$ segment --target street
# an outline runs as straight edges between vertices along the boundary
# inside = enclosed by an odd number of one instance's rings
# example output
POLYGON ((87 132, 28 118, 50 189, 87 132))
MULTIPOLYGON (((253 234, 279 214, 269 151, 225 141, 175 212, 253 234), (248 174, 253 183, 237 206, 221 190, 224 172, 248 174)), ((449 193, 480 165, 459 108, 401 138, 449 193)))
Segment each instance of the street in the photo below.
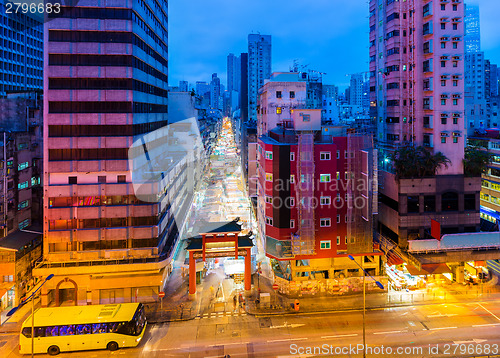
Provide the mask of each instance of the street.
MULTIPOLYGON (((301 314, 282 316, 261 316, 224 312, 207 314, 189 321, 150 325, 143 340, 137 348, 119 350, 115 352, 101 351, 62 353, 62 357, 66 356, 88 358, 112 356, 127 357, 222 357, 228 354, 232 357, 255 357, 322 356, 317 354, 298 354, 302 348, 306 353, 307 347, 326 347, 334 353, 336 349, 362 344, 362 311, 356 310, 333 313, 301 314)), ((366 344, 375 351, 367 357, 488 357, 481 352, 490 351, 489 356, 500 356, 500 300, 454 304, 431 304, 408 307, 377 309, 366 311, 366 344), (416 354, 396 354, 397 347, 422 347, 412 349, 416 354), (374 353, 383 346, 386 353, 374 353), (439 354, 429 350, 437 345, 439 354), (388 347, 393 350, 394 354, 387 354, 388 347)), ((17 357, 17 335, 0 335, 0 356, 8 358, 17 357)), ((345 354, 323 354, 323 356, 361 357, 362 350, 345 354)))

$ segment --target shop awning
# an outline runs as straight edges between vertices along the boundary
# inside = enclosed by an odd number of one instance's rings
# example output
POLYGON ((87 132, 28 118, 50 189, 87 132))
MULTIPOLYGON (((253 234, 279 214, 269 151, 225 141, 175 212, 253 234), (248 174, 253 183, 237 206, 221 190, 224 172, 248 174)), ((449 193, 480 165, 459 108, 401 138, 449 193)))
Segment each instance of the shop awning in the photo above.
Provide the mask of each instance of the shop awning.
POLYGON ((422 264, 422 268, 423 269, 419 270, 409 263, 406 267, 410 274, 414 276, 433 274, 436 274, 451 273, 451 271, 448 266, 444 263, 441 263, 437 264, 422 264))

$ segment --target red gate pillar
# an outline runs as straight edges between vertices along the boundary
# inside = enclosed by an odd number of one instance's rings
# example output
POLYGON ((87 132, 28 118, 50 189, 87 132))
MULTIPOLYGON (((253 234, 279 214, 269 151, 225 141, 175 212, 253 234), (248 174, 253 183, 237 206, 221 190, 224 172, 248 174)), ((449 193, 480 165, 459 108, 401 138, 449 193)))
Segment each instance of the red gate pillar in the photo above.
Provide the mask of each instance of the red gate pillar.
POLYGON ((251 252, 250 248, 246 248, 245 265, 245 270, 244 279, 245 289, 248 293, 251 289, 251 252))
POLYGON ((195 252, 191 251, 189 253, 189 294, 193 296, 196 292, 196 263, 193 256, 195 252))

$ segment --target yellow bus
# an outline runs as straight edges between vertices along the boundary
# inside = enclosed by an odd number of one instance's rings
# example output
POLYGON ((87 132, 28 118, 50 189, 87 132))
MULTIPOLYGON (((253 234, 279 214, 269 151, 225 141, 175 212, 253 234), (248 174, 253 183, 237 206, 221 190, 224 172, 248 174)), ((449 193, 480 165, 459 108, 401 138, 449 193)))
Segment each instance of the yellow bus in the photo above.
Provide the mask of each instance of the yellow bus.
MULTIPOLYGON (((146 319, 143 305, 139 303, 124 303, 118 304, 39 308, 34 314, 34 353, 47 353, 51 355, 56 355, 62 352, 101 349, 116 350, 121 347, 134 347, 138 345, 144 334, 146 327, 146 319)), ((32 319, 31 315, 23 322, 20 338, 19 350, 21 354, 32 354, 32 319)))

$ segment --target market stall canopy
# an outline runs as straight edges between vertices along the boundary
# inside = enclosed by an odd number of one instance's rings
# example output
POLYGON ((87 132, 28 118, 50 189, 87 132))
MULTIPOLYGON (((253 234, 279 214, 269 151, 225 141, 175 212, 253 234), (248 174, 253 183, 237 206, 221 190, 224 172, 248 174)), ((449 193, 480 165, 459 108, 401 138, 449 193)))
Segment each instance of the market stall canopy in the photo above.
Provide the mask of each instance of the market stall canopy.
POLYGON ((451 273, 451 271, 447 265, 448 264, 442 263, 439 263, 435 264, 422 264, 422 268, 423 269, 419 270, 409 263, 406 267, 410 274, 414 276, 427 275, 432 274, 436 274, 451 273))

